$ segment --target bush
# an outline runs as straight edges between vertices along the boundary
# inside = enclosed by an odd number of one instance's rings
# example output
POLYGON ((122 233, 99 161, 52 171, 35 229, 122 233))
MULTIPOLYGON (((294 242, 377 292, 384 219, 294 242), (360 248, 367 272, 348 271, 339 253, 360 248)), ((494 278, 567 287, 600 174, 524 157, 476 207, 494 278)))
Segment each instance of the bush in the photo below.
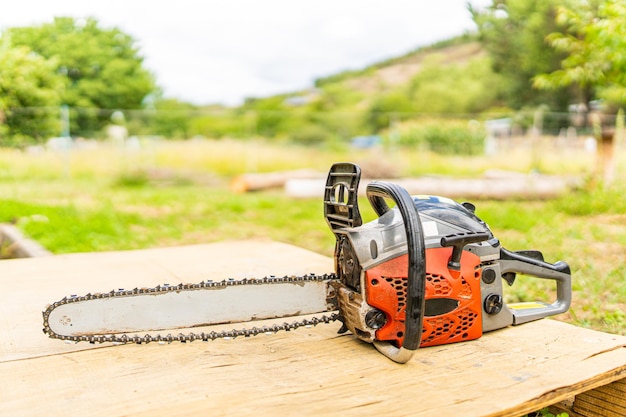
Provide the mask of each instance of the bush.
POLYGON ((331 135, 331 133, 321 125, 308 123, 310 124, 305 124, 300 127, 295 129, 289 134, 289 138, 295 143, 306 145, 314 145, 321 144, 327 141, 331 135))
POLYGON ((484 130, 469 123, 451 122, 442 120, 438 121, 425 123, 411 123, 399 127, 396 133, 400 145, 406 146, 419 147, 419 146, 426 147, 434 152, 442 154, 453 154, 474 155, 482 153, 484 146, 484 140, 486 136, 484 130))
POLYGON ((437 153, 446 154, 456 154, 473 155, 481 153, 484 148, 484 140, 485 136, 480 132, 475 131, 471 129, 456 127, 447 128, 442 126, 434 127, 435 126, 426 129, 424 133, 426 142, 431 150, 437 153))

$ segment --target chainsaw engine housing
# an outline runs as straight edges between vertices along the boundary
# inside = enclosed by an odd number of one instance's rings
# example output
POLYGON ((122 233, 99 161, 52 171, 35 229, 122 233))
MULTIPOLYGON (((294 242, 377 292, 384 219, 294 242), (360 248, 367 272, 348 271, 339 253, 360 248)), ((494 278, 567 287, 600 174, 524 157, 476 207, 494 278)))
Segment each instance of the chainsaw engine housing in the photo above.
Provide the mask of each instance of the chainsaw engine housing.
MULTIPOLYGON (((429 213, 419 210, 426 247, 426 297, 421 347, 430 346, 480 338, 483 331, 482 312, 482 293, 492 293, 491 288, 481 292, 481 279, 483 266, 498 258, 500 244, 492 235, 486 225, 464 207, 447 199, 429 196, 414 198, 416 205, 430 207, 429 213), (483 242, 473 243, 462 251, 459 270, 448 268, 454 247, 441 247, 441 238, 450 235, 462 234, 468 232, 488 232, 492 239, 483 242)), ((358 337, 366 335, 368 339, 394 340, 396 344, 402 341, 402 324, 404 320, 404 296, 406 289, 407 262, 405 249, 406 241, 402 221, 396 209, 392 209, 378 219, 356 228, 348 228, 338 231, 340 235, 337 245, 337 272, 348 296, 351 291, 366 296, 338 297, 340 303, 345 302, 344 311, 359 312, 351 315, 345 326, 358 337)), ((512 323, 510 316, 506 320, 507 310, 502 312, 504 326, 512 323)))
MULTIPOLYGON (((425 259, 425 298, 420 346, 424 347, 477 339, 485 332, 555 314, 567 310, 571 299, 570 271, 566 263, 547 264, 539 251, 512 252, 505 250, 486 224, 474 214, 475 207, 468 203, 460 204, 447 198, 435 196, 412 196, 415 209, 419 214, 425 259), (503 280, 512 285, 516 272, 557 281, 557 301, 553 303, 533 302, 516 309, 509 308, 503 301, 503 280)), ((368 342, 387 341, 397 346, 403 345, 408 266, 407 251, 407 235, 402 217, 396 207, 380 213, 376 220, 363 224, 359 214, 356 193, 360 171, 355 169, 349 182, 344 175, 348 168, 340 165, 338 174, 329 179, 325 201, 343 200, 346 206, 343 215, 352 219, 333 223, 333 218, 341 217, 336 208, 326 210, 327 220, 336 237, 335 268, 340 281, 333 283, 345 330, 349 330, 360 339, 368 342)))

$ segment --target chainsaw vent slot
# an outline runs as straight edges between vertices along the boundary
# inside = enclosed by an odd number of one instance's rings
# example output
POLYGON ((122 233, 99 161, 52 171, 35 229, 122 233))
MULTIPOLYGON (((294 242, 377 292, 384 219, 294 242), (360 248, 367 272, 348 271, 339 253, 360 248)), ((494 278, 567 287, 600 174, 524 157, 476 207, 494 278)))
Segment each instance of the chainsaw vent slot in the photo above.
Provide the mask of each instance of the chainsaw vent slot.
POLYGON ((426 273, 426 281, 428 285, 429 283, 434 295, 441 296, 449 295, 451 293, 452 289, 447 278, 437 274, 430 274, 426 273))
POLYGON ((424 337, 421 343, 421 346, 439 345, 455 341, 469 340, 471 329, 479 315, 471 310, 463 310, 454 315, 448 315, 441 317, 426 319, 426 325, 423 330, 424 337), (428 335, 429 328, 432 329, 428 335))
POLYGON ((460 335, 461 337, 466 338, 468 337, 468 331, 471 327, 478 315, 474 312, 469 310, 465 310, 457 316, 460 320, 460 321, 452 336, 452 337, 460 335))
POLYGON ((386 277, 385 275, 384 279, 392 286, 396 293, 398 301, 398 312, 402 311, 405 307, 406 303, 406 298, 408 281, 406 277, 386 277))
MULTIPOLYGON (((422 345, 432 342, 435 340, 440 338, 444 335, 449 335, 454 324, 454 323, 448 316, 439 318, 426 320, 432 327, 432 332, 427 337, 422 340, 422 345)), ((427 327, 424 327, 423 334, 427 333, 427 327)))

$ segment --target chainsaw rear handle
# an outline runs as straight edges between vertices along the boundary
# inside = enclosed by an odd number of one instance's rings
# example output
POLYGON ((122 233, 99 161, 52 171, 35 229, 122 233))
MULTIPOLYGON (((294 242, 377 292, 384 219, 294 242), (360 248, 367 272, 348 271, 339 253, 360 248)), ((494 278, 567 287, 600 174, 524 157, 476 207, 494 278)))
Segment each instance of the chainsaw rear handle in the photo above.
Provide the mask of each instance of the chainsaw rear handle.
POLYGON ((571 271, 569 265, 565 262, 561 261, 551 264, 535 257, 529 256, 523 252, 514 252, 502 248, 500 262, 502 275, 509 273, 519 273, 543 279, 556 280, 557 300, 551 304, 541 302, 519 303, 517 309, 511 304, 511 310, 513 317, 513 325, 521 324, 540 319, 546 317, 566 312, 570 306, 572 297, 571 280, 571 271))
POLYGON ((393 183, 375 181, 367 185, 366 194, 373 209, 379 217, 390 210, 384 198, 393 200, 401 215, 405 226, 408 258, 407 294, 405 309, 405 328, 402 346, 398 348, 389 342, 375 340, 373 344, 379 351, 392 360, 399 363, 405 363, 410 359, 421 343, 425 305, 425 282, 426 266, 424 236, 418 211, 412 198, 405 189, 393 183))

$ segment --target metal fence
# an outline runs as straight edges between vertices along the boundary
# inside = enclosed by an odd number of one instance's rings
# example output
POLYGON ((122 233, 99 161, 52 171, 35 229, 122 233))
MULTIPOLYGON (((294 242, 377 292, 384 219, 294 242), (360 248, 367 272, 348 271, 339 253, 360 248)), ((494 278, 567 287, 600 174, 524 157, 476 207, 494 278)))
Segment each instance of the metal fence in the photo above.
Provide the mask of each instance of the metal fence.
POLYGON ((539 146, 552 150, 566 149, 595 150, 602 136, 601 131, 617 132, 615 140, 619 140, 625 117, 585 115, 575 109, 568 113, 554 113, 538 111, 521 111, 513 114, 471 115, 410 113, 334 112, 310 112, 297 108, 285 111, 245 111, 217 108, 206 109, 138 110, 121 110, 61 107, 57 108, 21 108, 8 110, 0 120, 0 146, 24 148, 35 146, 53 149, 106 140, 117 142, 133 141, 142 138, 180 139, 203 138, 215 139, 228 138, 243 140, 262 137, 271 140, 309 145, 340 144, 362 147, 379 145, 398 146, 416 146, 442 153, 494 153, 539 146))

